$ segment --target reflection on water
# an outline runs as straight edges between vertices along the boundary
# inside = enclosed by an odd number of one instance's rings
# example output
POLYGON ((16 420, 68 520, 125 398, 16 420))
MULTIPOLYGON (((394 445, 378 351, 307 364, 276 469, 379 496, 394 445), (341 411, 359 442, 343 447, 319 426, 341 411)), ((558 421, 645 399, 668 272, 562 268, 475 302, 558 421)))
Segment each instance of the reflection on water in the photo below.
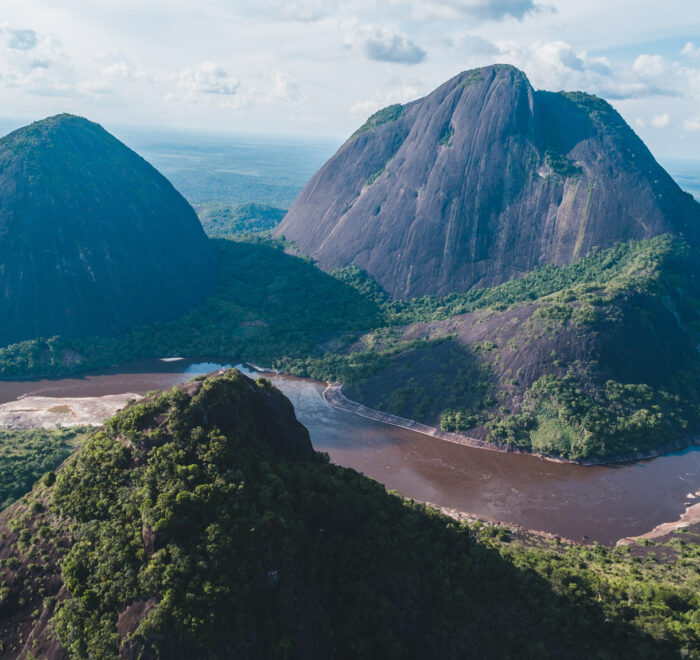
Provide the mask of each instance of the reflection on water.
MULTIPOLYGON (((622 466, 585 467, 548 462, 531 456, 501 453, 457 445, 411 431, 390 426, 334 408, 323 399, 323 384, 292 377, 266 374, 292 401, 298 417, 308 428, 315 448, 327 452, 335 463, 353 468, 410 497, 466 511, 483 517, 510 522, 572 538, 611 543, 622 537, 636 535, 649 531, 659 523, 678 519, 688 503, 687 495, 700 490, 700 451, 694 448, 655 459, 622 466)), ((101 373, 59 380, 0 383, 0 403, 28 394, 46 396, 96 396, 163 389, 227 365, 219 360, 186 360, 172 361, 151 360, 127 364, 101 373)))
POLYGON ((207 374, 220 369, 227 369, 231 368, 232 364, 223 364, 212 362, 199 362, 187 365, 183 372, 188 378, 198 375, 207 374))

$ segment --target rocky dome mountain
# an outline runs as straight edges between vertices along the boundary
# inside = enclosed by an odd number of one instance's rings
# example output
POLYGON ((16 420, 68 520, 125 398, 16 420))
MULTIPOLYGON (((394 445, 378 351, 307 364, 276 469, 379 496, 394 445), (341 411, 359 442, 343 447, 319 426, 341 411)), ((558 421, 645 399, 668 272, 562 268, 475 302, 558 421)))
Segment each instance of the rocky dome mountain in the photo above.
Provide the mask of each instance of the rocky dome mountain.
POLYGON ((0 139, 0 317, 0 345, 40 336, 63 336, 109 335, 135 324, 173 318, 203 298, 213 282, 216 257, 192 208, 161 174, 99 125, 79 117, 63 114, 34 123, 0 139))
POLYGON ((295 242, 300 251, 317 259, 321 267, 328 269, 355 264, 366 271, 394 298, 408 298, 431 294, 439 295, 499 284, 545 264, 563 265, 574 262, 598 247, 671 233, 696 244, 700 223, 700 206, 672 180, 618 113, 605 100, 582 93, 535 91, 523 73, 510 65, 496 65, 461 73, 424 98, 404 105, 389 106, 368 119, 308 183, 275 233, 295 242))

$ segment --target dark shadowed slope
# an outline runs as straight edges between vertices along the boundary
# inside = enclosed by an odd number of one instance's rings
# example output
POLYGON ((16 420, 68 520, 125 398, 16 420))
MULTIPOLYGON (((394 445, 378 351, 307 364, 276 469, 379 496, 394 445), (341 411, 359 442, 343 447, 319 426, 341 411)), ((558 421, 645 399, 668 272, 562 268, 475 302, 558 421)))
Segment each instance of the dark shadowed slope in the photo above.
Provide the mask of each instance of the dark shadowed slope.
MULTIPOLYGON (((637 596, 618 615, 616 602, 628 598, 552 562, 557 577, 550 582, 533 571, 520 569, 474 539, 471 529, 387 494, 381 485, 353 471, 334 466, 313 452, 306 429, 296 420, 291 403, 266 381, 253 382, 235 370, 161 393, 124 410, 93 435, 59 473, 48 473, 34 491, 0 515, 0 658, 230 659, 235 660, 329 658, 433 659, 550 658, 677 658, 680 644, 669 629, 688 633, 682 645, 694 650, 696 637, 689 625, 666 616, 655 633, 671 641, 656 640, 640 629, 637 596)), ((661 595, 683 613, 695 606, 695 597, 674 586, 661 595)))
POLYGON ((214 278, 215 256, 192 208, 162 175, 100 126, 85 119, 68 115, 57 115, 14 132, 0 140, 0 345, 38 336, 111 334, 134 324, 175 317, 206 295, 214 278))
POLYGON ((494 285, 527 272, 544 263, 566 264, 585 256, 593 246, 607 247, 621 241, 647 238, 669 232, 696 242, 700 220, 700 206, 678 187, 616 111, 603 100, 583 93, 553 93, 533 90, 524 73, 510 66, 498 65, 461 73, 424 98, 402 106, 390 106, 371 117, 309 182, 276 232, 295 242, 301 251, 316 258, 324 269, 355 263, 370 273, 391 296, 403 298, 468 290, 473 287, 494 285))

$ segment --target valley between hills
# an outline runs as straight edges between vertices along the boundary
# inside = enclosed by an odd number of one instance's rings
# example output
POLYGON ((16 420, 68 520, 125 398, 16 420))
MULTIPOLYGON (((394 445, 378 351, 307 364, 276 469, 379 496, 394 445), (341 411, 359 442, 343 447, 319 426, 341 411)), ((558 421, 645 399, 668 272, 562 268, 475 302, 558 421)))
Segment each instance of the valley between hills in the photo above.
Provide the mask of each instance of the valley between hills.
POLYGON ((0 139, 0 274, 3 278, 0 384, 17 415, 52 384, 61 399, 103 377, 138 375, 154 360, 210 357, 217 372, 180 372, 174 362, 158 387, 102 393, 120 396, 117 414, 72 415, 79 396, 37 411, 37 426, 60 414, 60 427, 0 431, 0 656, 11 658, 373 657, 390 658, 700 658, 700 554, 695 521, 636 533, 614 548, 617 515, 639 520, 637 509, 663 498, 663 512, 692 507, 696 495, 692 445, 700 435, 700 205, 674 182, 617 112, 603 100, 586 94, 535 90, 521 71, 503 64, 461 73, 421 100, 385 108, 369 118, 313 176, 286 213, 275 204, 204 202, 195 210, 157 170, 95 123, 67 114, 43 120, 0 139), (601 517, 600 545, 582 532, 576 543, 561 533, 538 534, 497 515, 475 516, 434 497, 452 476, 496 509, 525 482, 543 479, 539 500, 517 505, 525 518, 537 506, 584 529, 583 514, 601 517), (425 436, 391 435, 342 443, 330 432, 338 422, 314 388, 315 418, 280 373, 298 385, 334 384, 336 406, 452 440, 449 451, 425 436), (514 472, 499 482, 505 463, 479 475, 459 443, 502 451, 514 472), (659 468, 665 460, 689 482, 667 489, 659 468), (222 362, 273 369, 257 381, 222 362), (649 464, 612 465, 671 452, 679 451, 649 464), (429 478, 419 472, 430 461, 445 464, 429 478), (614 517, 604 498, 622 502, 614 517))
POLYGON ((689 443, 698 430, 698 390, 691 385, 695 363, 692 331, 697 325, 692 251, 666 234, 656 239, 617 245, 568 266, 539 268, 527 276, 495 287, 437 298, 432 296, 406 301, 391 301, 365 273, 353 267, 324 274, 307 259, 288 254, 283 243, 262 238, 216 239, 219 267, 214 292, 201 307, 176 320, 135 328, 119 337, 57 338, 26 341, 0 349, 0 374, 7 379, 63 376, 140 358, 207 355, 226 356, 315 379, 343 383, 346 396, 369 407, 501 446, 571 460, 615 460, 624 455, 653 455, 661 446, 689 443), (632 332, 637 339, 632 345, 626 340, 632 332))

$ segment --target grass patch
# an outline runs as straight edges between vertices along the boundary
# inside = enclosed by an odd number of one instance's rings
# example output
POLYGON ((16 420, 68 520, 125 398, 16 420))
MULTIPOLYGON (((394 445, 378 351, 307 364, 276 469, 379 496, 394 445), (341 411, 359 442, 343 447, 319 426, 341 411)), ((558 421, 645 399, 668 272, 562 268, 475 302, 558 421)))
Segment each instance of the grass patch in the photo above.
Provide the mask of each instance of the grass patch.
POLYGON ((42 475, 55 469, 81 444, 91 430, 89 427, 73 427, 63 429, 47 430, 43 429, 9 430, 0 429, 0 510, 5 508, 31 490, 35 483, 42 475))

